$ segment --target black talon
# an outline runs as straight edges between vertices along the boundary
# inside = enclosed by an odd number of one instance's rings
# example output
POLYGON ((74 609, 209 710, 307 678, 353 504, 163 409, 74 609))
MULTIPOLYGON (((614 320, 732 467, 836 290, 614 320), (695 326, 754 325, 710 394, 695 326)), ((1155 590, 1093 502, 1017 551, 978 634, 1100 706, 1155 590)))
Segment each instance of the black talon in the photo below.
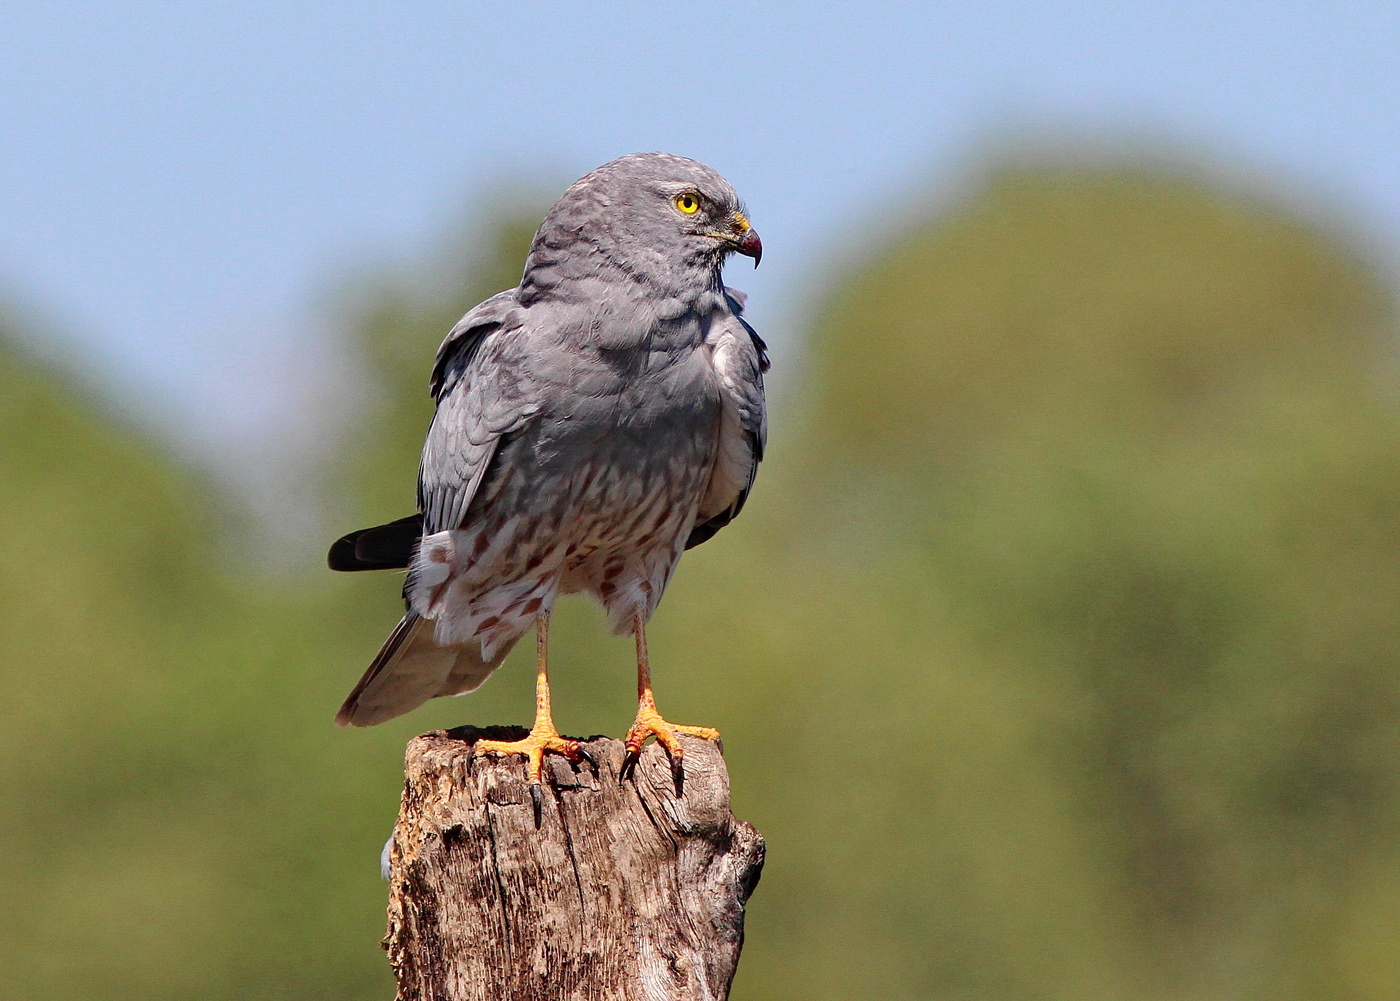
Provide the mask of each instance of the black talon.
POLYGON ((640 756, 640 749, 633 749, 629 748, 625 754, 624 761, 619 773, 619 778, 624 781, 632 777, 634 773, 636 765, 640 756))
POLYGON ((582 760, 587 761, 591 768, 596 773, 598 769, 598 763, 588 750, 581 746, 577 750, 578 755, 582 760))
POLYGON ((540 828, 542 820, 542 789, 539 782, 531 782, 530 789, 533 807, 534 822, 537 829, 540 828))
POLYGON ((670 761, 671 769, 675 791, 677 798, 682 797, 684 792, 684 775, 683 758, 680 756, 673 756, 670 761))

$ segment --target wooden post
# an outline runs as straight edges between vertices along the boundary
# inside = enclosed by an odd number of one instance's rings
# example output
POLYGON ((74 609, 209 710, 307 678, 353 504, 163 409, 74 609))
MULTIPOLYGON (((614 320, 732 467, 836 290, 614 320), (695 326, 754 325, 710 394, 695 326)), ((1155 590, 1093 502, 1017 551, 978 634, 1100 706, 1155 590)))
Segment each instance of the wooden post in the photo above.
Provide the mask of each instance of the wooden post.
POLYGON ((632 778, 618 781, 624 750, 621 740, 595 737, 584 744, 599 766, 573 768, 557 756, 547 756, 542 821, 537 829, 521 758, 474 758, 471 745, 479 738, 520 739, 523 729, 466 727, 417 736, 407 747, 405 790, 390 852, 389 928, 385 943, 403 1001, 717 1001, 727 998, 742 946, 744 905, 759 879, 765 848, 758 831, 731 816, 727 773, 719 750, 709 742, 684 736, 684 795, 677 797, 667 756, 654 743, 646 748, 632 778))

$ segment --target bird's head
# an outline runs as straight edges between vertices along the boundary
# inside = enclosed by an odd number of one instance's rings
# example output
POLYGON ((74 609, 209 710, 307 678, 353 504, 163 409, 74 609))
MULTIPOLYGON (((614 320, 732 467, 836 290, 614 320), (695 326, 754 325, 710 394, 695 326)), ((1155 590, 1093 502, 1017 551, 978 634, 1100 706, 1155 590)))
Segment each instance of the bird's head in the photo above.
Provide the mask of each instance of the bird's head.
POLYGON ((762 243, 752 227, 732 186, 711 167, 684 157, 662 153, 638 153, 621 157, 590 172, 569 188, 550 211, 536 236, 526 274, 540 268, 555 271, 555 278, 585 277, 591 269, 615 268, 663 289, 712 287, 724 260, 734 252, 754 259, 756 267, 762 255, 762 243))

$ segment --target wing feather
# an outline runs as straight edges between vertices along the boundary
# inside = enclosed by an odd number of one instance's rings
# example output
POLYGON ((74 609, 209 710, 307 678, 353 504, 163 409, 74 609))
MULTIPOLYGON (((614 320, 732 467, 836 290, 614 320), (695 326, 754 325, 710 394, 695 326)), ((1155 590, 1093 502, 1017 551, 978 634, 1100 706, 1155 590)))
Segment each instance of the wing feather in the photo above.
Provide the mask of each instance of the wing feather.
MULTIPOLYGON (((438 405, 422 453, 418 488, 419 516, 349 535, 333 546, 329 562, 338 569, 403 565, 421 537, 460 527, 490 470, 502 437, 523 426, 536 413, 535 386, 523 357, 523 316, 513 291, 497 295, 472 310, 456 324, 439 349, 431 380, 431 392, 438 405)), ((370 726, 413 709, 429 698, 474 690, 499 664, 515 641, 502 644, 489 662, 481 659, 479 647, 441 646, 435 641, 433 623, 410 610, 387 640, 337 715, 339 724, 370 726)), ((404 594, 412 590, 414 573, 411 567, 404 594)))
POLYGON ((465 315, 447 336, 439 350, 430 386, 438 407, 425 441, 420 465, 418 495, 425 536, 461 527, 473 500, 487 476, 502 437, 522 427, 536 412, 535 387, 522 351, 527 334, 523 324, 523 314, 513 290, 496 295, 465 315))
POLYGON ((750 492, 766 445, 767 427, 763 375, 770 367, 765 343, 742 316, 742 294, 726 289, 726 310, 713 320, 707 340, 722 396, 720 436, 714 467, 695 525, 686 543, 687 550, 706 541, 738 516, 750 492))

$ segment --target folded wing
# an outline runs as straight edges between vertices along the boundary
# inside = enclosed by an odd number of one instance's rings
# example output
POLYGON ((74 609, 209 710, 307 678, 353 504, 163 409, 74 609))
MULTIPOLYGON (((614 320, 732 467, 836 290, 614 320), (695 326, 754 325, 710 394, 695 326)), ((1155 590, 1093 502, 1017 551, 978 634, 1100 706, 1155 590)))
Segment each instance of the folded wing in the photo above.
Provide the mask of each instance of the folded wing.
MULTIPOLYGON (((500 439, 523 426, 535 413, 532 382, 521 362, 521 346, 527 334, 513 291, 499 294, 473 309, 454 327, 439 349, 430 387, 438 406, 421 457, 418 490, 419 514, 347 535, 332 546, 328 559, 333 570, 354 570, 410 567, 403 593, 410 600, 416 584, 412 560, 421 537, 460 527, 483 484, 489 479, 500 439)), ((482 659, 476 646, 439 646, 434 639, 433 623, 412 610, 408 609, 336 716, 340 725, 373 725, 409 711, 433 697, 468 692, 479 686, 503 660, 511 644, 498 648, 489 662, 482 659)))
POLYGON ((739 515, 750 491, 766 444, 767 427, 763 375, 770 367, 764 342, 742 316, 742 294, 726 289, 726 310, 713 320, 707 340, 722 395, 720 439, 713 471, 686 548, 693 548, 709 539, 739 515))

